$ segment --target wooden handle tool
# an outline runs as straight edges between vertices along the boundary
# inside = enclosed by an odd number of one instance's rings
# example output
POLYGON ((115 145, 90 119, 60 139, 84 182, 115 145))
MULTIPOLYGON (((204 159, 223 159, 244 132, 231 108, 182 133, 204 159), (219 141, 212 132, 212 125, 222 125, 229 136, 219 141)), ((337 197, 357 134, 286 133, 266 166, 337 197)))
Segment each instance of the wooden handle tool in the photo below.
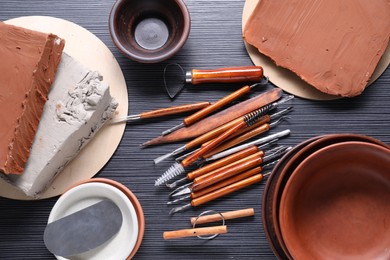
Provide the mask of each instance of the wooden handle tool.
POLYGON ((221 168, 223 170, 217 171, 213 171, 201 176, 194 179, 192 187, 192 192, 200 190, 212 185, 218 182, 226 179, 247 170, 257 166, 263 163, 263 158, 264 152, 260 151, 241 160, 233 164, 231 164, 221 168))
POLYGON ((123 117, 113 118, 110 123, 117 123, 129 121, 133 121, 143 119, 155 118, 170 115, 176 114, 193 111, 204 108, 212 104, 209 102, 198 102, 198 103, 175 106, 144 112, 135 115, 131 115, 123 117))
POLYGON ((171 133, 183 127, 189 126, 199 121, 208 115, 235 100, 250 92, 252 88, 256 87, 257 86, 261 83, 257 83, 250 86, 245 86, 225 97, 197 112, 190 116, 185 118, 182 123, 163 132, 162 133, 163 136, 171 133))
POLYGON ((224 226, 205 227, 199 228, 185 229, 173 231, 167 231, 163 233, 163 237, 165 240, 182 238, 186 237, 201 236, 205 235, 222 234, 227 233, 227 226, 223 225, 224 226))
POLYGON ((196 220, 196 224, 202 224, 216 222, 221 220, 221 215, 223 216, 225 220, 234 219, 251 216, 254 216, 254 209, 252 208, 246 208, 248 209, 243 209, 239 210, 224 212, 220 214, 222 215, 218 214, 206 215, 198 217, 193 217, 189 220, 193 226, 196 220))
POLYGON ((213 200, 229 194, 243 188, 259 182, 264 178, 263 174, 259 173, 247 178, 231 184, 217 190, 215 190, 209 193, 199 197, 191 200, 191 202, 182 206, 171 209, 172 210, 168 213, 171 215, 176 213, 187 209, 191 207, 195 207, 203 204, 213 200))
POLYGON ((276 88, 268 91, 245 101, 239 103, 221 111, 202 120, 188 127, 182 128, 168 135, 158 137, 143 144, 142 145, 143 147, 147 146, 179 141, 186 140, 197 137, 233 120, 238 118, 248 113, 273 102, 280 98, 282 94, 282 89, 276 88))
POLYGON ((207 173, 218 169, 247 157, 259 151, 257 146, 252 146, 233 154, 228 156, 224 158, 218 160, 214 162, 203 167, 188 173, 187 178, 188 180, 192 180, 207 173))
POLYGON ((244 66, 240 67, 231 67, 207 70, 193 69, 189 72, 186 73, 186 82, 190 82, 191 84, 212 83, 226 83, 241 82, 245 82, 254 81, 252 82, 260 81, 263 77, 263 71, 262 67, 258 66, 244 66))
POLYGON ((248 178, 229 185, 197 198, 193 199, 191 202, 191 206, 195 207, 224 196, 236 191, 253 184, 256 183, 260 182, 263 178, 263 174, 257 174, 248 178))

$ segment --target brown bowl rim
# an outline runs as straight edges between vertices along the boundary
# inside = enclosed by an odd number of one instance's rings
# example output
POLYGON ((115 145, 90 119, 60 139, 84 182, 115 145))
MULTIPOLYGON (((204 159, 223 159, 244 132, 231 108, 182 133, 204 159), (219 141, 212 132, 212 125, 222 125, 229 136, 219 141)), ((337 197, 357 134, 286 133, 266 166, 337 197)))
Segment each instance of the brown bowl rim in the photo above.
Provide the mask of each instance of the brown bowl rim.
POLYGON ((153 56, 149 55, 148 57, 137 55, 131 52, 122 45, 119 40, 115 32, 115 23, 117 12, 121 6, 124 2, 129 0, 117 0, 113 5, 110 12, 109 17, 109 30, 111 38, 117 48, 127 57, 135 61, 142 63, 157 63, 168 59, 175 55, 184 45, 189 37, 191 25, 191 20, 189 11, 187 6, 183 0, 172 0, 176 2, 182 13, 184 22, 183 28, 183 32, 177 44, 172 49, 165 53, 159 55, 153 56))
MULTIPOLYGON (((386 145, 384 146, 380 144, 373 142, 368 142, 364 140, 358 141, 344 141, 332 143, 316 149, 307 157, 302 161, 299 164, 293 171, 293 172, 289 178, 287 183, 283 189, 282 198, 279 207, 281 212, 278 214, 281 232, 284 239, 284 237, 282 229, 283 229, 282 225, 286 218, 280 215, 287 210, 283 207, 284 205, 286 208, 287 194, 289 190, 293 189, 293 178, 297 178, 298 174, 301 169, 307 162, 312 161, 315 157, 328 151, 331 149, 340 149, 340 147, 351 146, 357 147, 357 145, 369 147, 380 150, 386 153, 386 154, 390 154, 390 148, 386 145)), ((288 243, 285 243, 286 248, 288 249, 288 243)), ((293 255, 292 255, 291 259, 295 259, 293 255)), ((290 251, 288 250, 289 254, 291 255, 290 251)))
POLYGON ((390 146, 381 141, 369 136, 351 133, 339 133, 337 134, 327 134, 313 137, 298 144, 288 153, 282 157, 280 161, 274 168, 270 177, 275 176, 267 182, 264 192, 262 210, 263 214, 263 224, 267 239, 269 240, 272 249, 277 250, 278 254, 285 258, 291 258, 282 238, 280 231, 278 216, 279 214, 279 207, 281 195, 283 191, 285 183, 287 182, 290 175, 287 171, 294 164, 299 164, 303 156, 319 146, 322 148, 325 142, 327 146, 330 141, 331 145, 336 140, 340 140, 336 142, 353 141, 364 141, 377 144, 390 149, 390 146), (266 219, 267 212, 271 212, 272 220, 266 219), (272 201, 270 206, 267 200, 272 201), (273 193, 268 192, 272 188, 273 193))

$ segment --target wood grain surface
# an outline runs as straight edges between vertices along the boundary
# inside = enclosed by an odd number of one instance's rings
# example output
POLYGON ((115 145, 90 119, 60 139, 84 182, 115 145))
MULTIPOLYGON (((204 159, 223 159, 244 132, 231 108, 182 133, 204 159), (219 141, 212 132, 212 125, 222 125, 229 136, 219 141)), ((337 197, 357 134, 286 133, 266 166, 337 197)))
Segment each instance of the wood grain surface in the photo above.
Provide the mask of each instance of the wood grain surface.
MULTIPOLYGON (((276 259, 265 237, 262 225, 260 208, 265 181, 251 186, 206 204, 171 216, 168 213, 171 208, 166 206, 169 190, 154 187, 154 181, 172 164, 173 160, 167 160, 155 166, 152 160, 184 144, 168 144, 140 149, 139 145, 157 136, 163 131, 181 122, 183 117, 179 115, 165 118, 151 119, 127 125, 123 138, 115 154, 97 176, 111 179, 121 182, 135 194, 143 207, 146 220, 145 237, 135 259, 276 259), (190 228, 188 219, 206 210, 229 211, 250 207, 256 209, 254 218, 229 220, 229 233, 209 241, 192 238, 168 241, 163 240, 162 235, 164 231, 190 228)), ((241 27, 243 0, 186 0, 191 16, 191 30, 189 38, 183 49, 175 56, 169 60, 158 64, 140 64, 123 57, 111 41, 108 29, 108 17, 113 1, 71 0, 65 1, 51 0, 32 0, 28 1, 2 0, 0 4, 0 21, 22 16, 39 15, 52 16, 72 21, 89 30, 102 40, 114 54, 121 67, 127 83, 129 100, 129 114, 137 114, 148 110, 203 101, 214 102, 243 86, 242 84, 206 84, 193 87, 188 85, 173 102, 165 92, 162 75, 166 63, 179 63, 187 70, 253 65, 242 40, 241 27)), ((342 99, 327 101, 312 101, 296 98, 293 102, 294 110, 289 114, 290 118, 268 133, 274 133, 288 128, 292 131, 291 135, 280 140, 278 144, 295 145, 307 139, 321 134, 334 133, 353 133, 369 135, 390 145, 390 68, 360 96, 350 99, 342 99)), ((51 209, 58 198, 36 201, 19 201, 0 198, 0 259, 54 259, 53 255, 45 248, 43 241, 43 232, 51 209)), ((256 96, 264 91, 260 88, 254 90, 249 96, 256 96)))

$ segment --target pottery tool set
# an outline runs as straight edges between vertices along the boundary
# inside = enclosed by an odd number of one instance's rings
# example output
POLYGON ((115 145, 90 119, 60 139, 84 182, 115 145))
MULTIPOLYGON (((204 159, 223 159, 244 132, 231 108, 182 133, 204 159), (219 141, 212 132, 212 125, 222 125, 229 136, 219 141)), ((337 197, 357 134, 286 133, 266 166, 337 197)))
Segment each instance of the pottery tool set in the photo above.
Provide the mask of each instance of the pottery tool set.
MULTIPOLYGON (((270 130, 278 125, 293 108, 288 107, 273 113, 278 107, 294 98, 291 94, 282 97, 282 91, 277 88, 265 91, 261 94, 226 108, 231 102, 247 94, 254 88, 264 83, 256 83, 250 86, 247 85, 188 116, 179 124, 165 131, 158 137, 143 144, 143 147, 171 142, 176 142, 184 140, 190 141, 169 153, 154 159, 155 164, 172 157, 176 157, 185 152, 189 152, 176 160, 155 182, 155 186, 160 186, 164 184, 170 189, 177 188, 168 196, 173 199, 167 202, 168 206, 189 200, 187 204, 170 209, 169 215, 189 208, 198 206, 231 193, 258 182, 268 175, 263 173, 264 169, 271 168, 281 156, 291 148, 282 146, 265 151, 261 149, 272 146, 279 139, 290 134, 290 130, 285 130, 251 141, 255 137, 270 130), (168 183, 172 178, 189 171, 184 178, 168 183)), ((187 230, 188 234, 196 234, 205 230, 187 230)), ((193 71, 193 76, 197 74, 193 71)))

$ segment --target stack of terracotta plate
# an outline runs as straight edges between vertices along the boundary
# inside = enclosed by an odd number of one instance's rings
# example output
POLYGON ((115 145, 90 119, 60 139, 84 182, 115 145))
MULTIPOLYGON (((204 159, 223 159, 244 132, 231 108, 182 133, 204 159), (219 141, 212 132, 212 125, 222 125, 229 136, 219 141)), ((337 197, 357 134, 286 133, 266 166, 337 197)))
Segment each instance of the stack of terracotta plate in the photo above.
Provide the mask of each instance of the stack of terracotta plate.
POLYGON ((277 257, 283 259, 390 259, 390 146, 370 137, 352 134, 334 134, 312 138, 298 145, 282 158, 267 181, 263 197, 263 220, 264 230, 272 248, 277 257))

